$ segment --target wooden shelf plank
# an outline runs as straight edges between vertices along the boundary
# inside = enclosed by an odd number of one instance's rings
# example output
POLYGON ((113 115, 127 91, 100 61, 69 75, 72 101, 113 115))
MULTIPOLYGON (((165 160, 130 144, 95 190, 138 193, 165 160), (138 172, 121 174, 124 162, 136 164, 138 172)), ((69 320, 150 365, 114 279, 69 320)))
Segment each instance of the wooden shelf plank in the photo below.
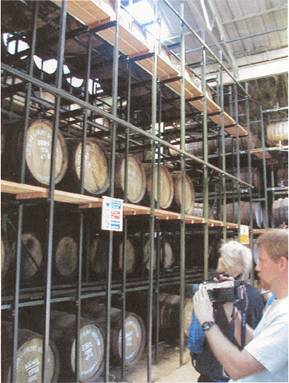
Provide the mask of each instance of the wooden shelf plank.
MULTIPOLYGON (((262 148, 251 149, 251 154, 252 154, 258 158, 261 159, 263 159, 263 152, 262 148)), ((265 151, 264 150, 265 158, 266 159, 271 159, 272 157, 272 156, 269 152, 265 151)))
MULTIPOLYGON (((36 195, 38 198, 48 198, 48 189, 43 187, 35 186, 26 184, 22 184, 5 180, 1 180, 1 192, 4 193, 13 194, 17 196, 17 199, 28 199, 26 198, 34 199, 36 195)), ((58 202, 80 205, 84 204, 95 203, 100 203, 101 199, 100 198, 63 191, 59 190, 55 190, 54 196, 54 200, 58 202)))
MULTIPOLYGON (((22 184, 5 180, 1 180, 1 192, 15 195, 18 200, 44 198, 48 198, 48 190, 47 188, 26 184, 22 184)), ((54 197, 54 201, 77 205, 82 209, 102 208, 102 198, 78 194, 59 190, 55 190, 54 197)), ((151 211, 150 207, 140 205, 136 205, 128 203, 124 203, 124 215, 127 216, 146 215, 150 215, 151 211)), ((154 216, 159 220, 181 220, 181 213, 159 209, 155 209, 154 216)), ((205 221, 203 217, 195 216, 186 214, 184 218, 186 224, 203 224, 205 221)), ((208 220, 209 226, 224 226, 224 222, 216 220, 210 219, 208 220)), ((238 228, 238 225, 233 223, 227 223, 227 228, 238 228)))

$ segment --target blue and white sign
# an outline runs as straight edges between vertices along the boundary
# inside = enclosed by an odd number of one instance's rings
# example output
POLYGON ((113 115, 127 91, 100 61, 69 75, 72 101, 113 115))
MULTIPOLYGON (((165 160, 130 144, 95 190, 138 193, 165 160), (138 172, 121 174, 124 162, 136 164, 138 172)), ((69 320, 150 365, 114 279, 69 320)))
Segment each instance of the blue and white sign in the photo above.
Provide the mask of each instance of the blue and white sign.
POLYGON ((122 231, 123 229, 123 200, 121 199, 113 198, 105 196, 103 197, 102 208, 102 213, 101 228, 102 230, 117 231, 122 231))

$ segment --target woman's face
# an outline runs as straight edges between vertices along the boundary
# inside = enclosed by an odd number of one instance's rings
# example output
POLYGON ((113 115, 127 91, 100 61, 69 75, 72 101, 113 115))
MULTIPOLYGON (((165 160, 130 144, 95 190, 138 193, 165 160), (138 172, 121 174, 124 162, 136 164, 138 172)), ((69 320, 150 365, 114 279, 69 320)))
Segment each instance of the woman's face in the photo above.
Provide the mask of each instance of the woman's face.
POLYGON ((217 266, 217 270, 215 270, 219 273, 228 273, 228 271, 225 266, 223 262, 222 257, 219 257, 217 266))

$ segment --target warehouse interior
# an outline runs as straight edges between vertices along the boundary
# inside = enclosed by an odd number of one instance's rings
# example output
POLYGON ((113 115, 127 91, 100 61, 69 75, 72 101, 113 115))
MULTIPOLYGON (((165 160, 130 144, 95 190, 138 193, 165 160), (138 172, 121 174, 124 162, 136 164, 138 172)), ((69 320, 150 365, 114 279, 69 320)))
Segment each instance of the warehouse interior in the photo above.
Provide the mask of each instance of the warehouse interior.
POLYGON ((187 341, 193 308, 192 285, 201 283, 215 275, 221 242, 232 238, 247 245, 254 254, 256 239, 268 228, 288 228, 288 5, 286 0, 2 0, 1 5, 1 208, 1 378, 3 382, 176 382, 197 381, 198 375, 191 364, 187 341))

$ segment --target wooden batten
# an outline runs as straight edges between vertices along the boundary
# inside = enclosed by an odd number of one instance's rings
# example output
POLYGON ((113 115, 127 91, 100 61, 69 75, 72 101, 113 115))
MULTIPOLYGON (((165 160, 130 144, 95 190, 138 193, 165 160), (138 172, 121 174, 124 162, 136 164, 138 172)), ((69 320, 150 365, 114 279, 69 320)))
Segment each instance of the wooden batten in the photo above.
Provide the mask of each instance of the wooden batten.
MULTIPOLYGON (((251 150, 251 154, 252 154, 256 157, 260 159, 263 159, 263 152, 262 148, 259 148, 251 150)), ((272 157, 270 153, 266 151, 264 153, 265 159, 271 159, 272 157)))

